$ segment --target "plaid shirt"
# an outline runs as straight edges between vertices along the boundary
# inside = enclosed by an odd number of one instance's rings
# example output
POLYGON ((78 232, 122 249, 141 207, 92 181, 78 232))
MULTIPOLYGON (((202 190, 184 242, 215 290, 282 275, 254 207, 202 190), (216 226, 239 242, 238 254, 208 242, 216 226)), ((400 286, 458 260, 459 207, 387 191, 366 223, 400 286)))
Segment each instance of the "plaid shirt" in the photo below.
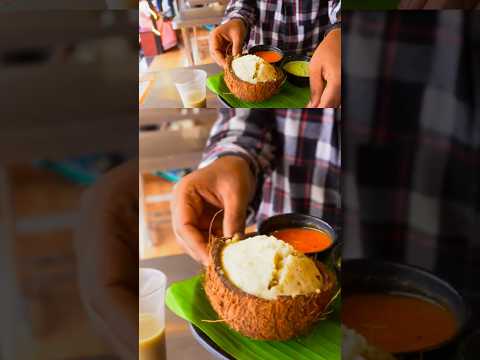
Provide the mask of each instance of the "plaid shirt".
POLYGON ((311 0, 307 1, 285 0, 231 0, 226 10, 226 14, 223 23, 235 18, 240 18, 247 24, 250 31, 248 47, 260 44, 266 44, 275 46, 288 53, 308 53, 313 52, 329 30, 340 24, 340 14, 341 0, 311 0))
POLYGON ((404 261, 436 271, 470 294, 476 293, 480 304, 480 125, 480 13, 456 11, 437 12, 343 13, 343 120, 345 125, 343 135, 345 157, 343 206, 345 222, 344 233, 346 255, 378 256, 395 261, 404 261))
POLYGON ((334 110, 330 109, 294 110, 281 109, 273 110, 223 109, 211 132, 201 167, 205 166, 212 161, 225 154, 236 154, 248 160, 257 179, 257 193, 252 206, 257 215, 256 220, 260 221, 275 214, 292 212, 309 214, 322 218, 333 226, 338 226, 341 219, 340 208, 341 204, 340 193, 340 173, 341 159, 339 135, 340 131, 339 121, 334 110))

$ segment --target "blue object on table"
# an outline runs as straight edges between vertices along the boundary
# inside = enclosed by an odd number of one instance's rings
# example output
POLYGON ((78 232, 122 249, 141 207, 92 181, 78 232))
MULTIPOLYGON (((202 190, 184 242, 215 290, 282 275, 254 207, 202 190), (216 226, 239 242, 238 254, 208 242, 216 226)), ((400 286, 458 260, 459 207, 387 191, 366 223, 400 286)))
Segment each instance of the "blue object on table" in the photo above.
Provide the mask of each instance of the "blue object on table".
POLYGON ((125 156, 118 154, 103 154, 101 155, 95 155, 87 156, 60 161, 42 160, 34 162, 36 166, 50 170, 80 185, 90 185, 95 182, 97 178, 105 172, 121 163, 125 160, 125 156))
POLYGON ((177 182, 191 170, 188 169, 178 169, 174 170, 164 171, 159 171, 155 173, 155 175, 161 177, 166 180, 172 182, 176 183, 177 182))

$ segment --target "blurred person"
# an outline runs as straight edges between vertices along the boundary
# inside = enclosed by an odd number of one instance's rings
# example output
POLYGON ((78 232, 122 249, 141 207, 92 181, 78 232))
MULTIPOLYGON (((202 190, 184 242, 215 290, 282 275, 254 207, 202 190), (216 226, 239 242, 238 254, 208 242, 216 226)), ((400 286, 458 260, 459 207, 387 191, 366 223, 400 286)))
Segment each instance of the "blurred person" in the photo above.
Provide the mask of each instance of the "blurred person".
POLYGON ((178 240, 188 254, 205 265, 208 261, 207 250, 208 228, 213 215, 220 209, 224 209, 223 226, 223 235, 228 237, 244 232, 249 208, 254 215, 254 219, 258 222, 276 214, 293 212, 313 215, 322 218, 336 228, 341 222, 340 197, 340 126, 337 112, 332 109, 314 109, 292 110, 287 109, 259 110, 238 109, 222 111, 213 128, 199 169, 186 176, 176 185, 172 205, 173 227, 178 240))
POLYGON ((138 354, 138 215, 138 161, 131 161, 116 168, 105 175, 91 188, 83 196, 79 223, 75 232, 75 250, 77 259, 78 275, 83 302, 93 323, 112 346, 116 353, 127 359, 137 358, 138 354))
POLYGON ((286 53, 294 53, 301 54, 314 53, 310 62, 310 77, 311 97, 308 107, 335 108, 340 106, 341 98, 341 27, 340 17, 341 0, 335 0, 323 1, 319 0, 307 1, 280 1, 264 0, 260 1, 232 0, 226 8, 226 14, 221 25, 215 28, 210 35, 210 52, 215 61, 221 66, 225 67, 225 57, 230 48, 233 56, 241 54, 248 36, 248 47, 261 44, 276 46, 286 53))
POLYGON ((173 2, 173 0, 156 0, 156 6, 165 18, 172 18, 175 16, 175 12, 173 2))

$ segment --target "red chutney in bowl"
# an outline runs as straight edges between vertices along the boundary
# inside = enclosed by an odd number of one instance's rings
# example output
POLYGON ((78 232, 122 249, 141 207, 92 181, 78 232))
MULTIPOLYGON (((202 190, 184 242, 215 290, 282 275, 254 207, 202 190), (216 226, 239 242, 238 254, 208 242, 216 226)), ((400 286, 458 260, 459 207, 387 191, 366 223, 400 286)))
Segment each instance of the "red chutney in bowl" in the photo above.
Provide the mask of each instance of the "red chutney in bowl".
POLYGON ((286 242, 293 246, 297 250, 306 254, 320 252, 330 247, 333 243, 331 236, 327 232, 311 228, 287 228, 283 229, 277 230, 272 233, 273 236, 286 242))
POLYGON ((254 53, 254 54, 262 58, 266 61, 270 63, 276 63, 282 59, 283 58, 282 54, 279 53, 273 50, 260 50, 254 53))

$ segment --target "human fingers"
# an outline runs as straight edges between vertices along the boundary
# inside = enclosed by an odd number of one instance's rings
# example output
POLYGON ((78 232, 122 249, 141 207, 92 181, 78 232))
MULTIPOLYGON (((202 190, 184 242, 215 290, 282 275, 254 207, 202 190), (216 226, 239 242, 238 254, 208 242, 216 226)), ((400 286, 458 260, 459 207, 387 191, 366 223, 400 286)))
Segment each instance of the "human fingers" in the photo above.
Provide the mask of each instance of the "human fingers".
POLYGON ((340 106, 341 98, 341 83, 337 81, 329 81, 323 92, 319 106, 321 108, 336 108, 340 106))
POLYGON ((193 190, 189 185, 176 188, 174 201, 172 204, 172 212, 174 219, 174 231, 178 241, 191 257, 205 265, 208 263, 208 256, 206 239, 199 228, 201 215, 204 208, 203 200, 198 193, 193 190))
POLYGON ((237 32, 235 32, 232 37, 232 56, 234 56, 241 55, 243 47, 243 39, 241 35, 237 32))
POLYGON ((310 84, 311 94, 310 101, 307 107, 311 108, 315 108, 319 106, 321 101, 322 95, 324 91, 326 85, 321 72, 321 65, 319 65, 310 67, 310 84))
POLYGON ((216 30, 218 29, 216 29, 211 33, 209 41, 209 50, 212 57, 217 64, 223 68, 224 68, 226 64, 225 57, 225 40, 216 30))
POLYGON ((231 237, 237 233, 243 233, 245 229, 245 224, 247 207, 248 205, 238 193, 231 193, 227 195, 224 201, 223 233, 225 237, 231 237))

